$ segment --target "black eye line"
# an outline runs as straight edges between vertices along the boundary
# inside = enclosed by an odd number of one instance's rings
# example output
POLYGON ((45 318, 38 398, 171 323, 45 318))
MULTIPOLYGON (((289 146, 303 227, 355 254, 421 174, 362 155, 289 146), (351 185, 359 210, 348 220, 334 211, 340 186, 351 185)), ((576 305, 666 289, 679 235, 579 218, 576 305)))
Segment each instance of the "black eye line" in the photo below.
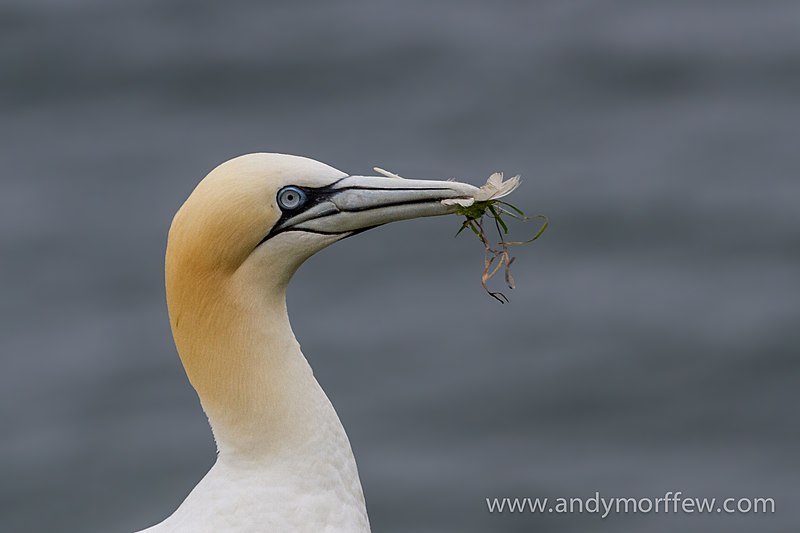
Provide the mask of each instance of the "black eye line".
POLYGON ((310 208, 324 201, 332 195, 340 191, 333 189, 336 185, 345 179, 351 177, 351 175, 346 175, 325 186, 319 187, 307 187, 296 185, 288 185, 280 189, 276 195, 275 200, 278 207, 281 211, 281 216, 261 241, 254 247, 257 248, 262 244, 275 235, 288 230, 274 230, 282 225, 285 221, 301 212, 310 208), (307 200, 293 209, 288 209, 281 206, 278 197, 287 187, 293 187, 303 192, 307 200))
MULTIPOLYGON (((297 185, 288 185, 281 188, 276 195, 276 202, 279 208, 285 213, 289 211, 293 217, 300 208, 309 208, 319 203, 329 195, 334 192, 334 187, 339 183, 345 179, 351 177, 351 175, 347 175, 327 185, 320 187, 308 187, 297 185), (293 188, 298 190, 305 194, 306 200, 305 202, 292 209, 288 209, 280 205, 278 198, 287 188, 293 188)), ((284 219, 289 217, 282 216, 276 226, 280 224, 284 219)))

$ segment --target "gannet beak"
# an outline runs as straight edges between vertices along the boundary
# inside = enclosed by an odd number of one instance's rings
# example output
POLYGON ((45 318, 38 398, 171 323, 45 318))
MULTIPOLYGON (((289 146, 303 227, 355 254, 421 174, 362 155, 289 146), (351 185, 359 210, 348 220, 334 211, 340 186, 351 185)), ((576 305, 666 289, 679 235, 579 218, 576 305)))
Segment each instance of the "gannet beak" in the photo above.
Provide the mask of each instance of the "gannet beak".
POLYGON ((326 234, 352 234, 395 221, 453 213, 457 207, 453 205, 442 205, 442 199, 470 199, 478 192, 478 187, 453 181, 433 181, 371 176, 347 176, 326 187, 304 189, 309 199, 305 208, 297 213, 285 213, 275 226, 268 237, 286 231, 301 231, 326 234))

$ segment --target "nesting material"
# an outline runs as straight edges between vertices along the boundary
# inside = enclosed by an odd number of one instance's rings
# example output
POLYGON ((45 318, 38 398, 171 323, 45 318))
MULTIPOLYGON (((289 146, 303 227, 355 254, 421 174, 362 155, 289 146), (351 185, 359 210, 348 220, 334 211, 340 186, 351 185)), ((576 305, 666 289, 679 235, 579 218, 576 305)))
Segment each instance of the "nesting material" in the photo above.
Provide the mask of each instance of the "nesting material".
MULTIPOLYGON (((515 289, 515 282, 510 268, 516 259, 510 254, 510 246, 525 245, 537 241, 549 226, 549 219, 544 215, 537 215, 530 217, 517 207, 501 199, 512 193, 521 183, 519 174, 504 181, 502 172, 494 172, 473 198, 463 199, 450 199, 442 200, 442 204, 456 207, 456 214, 465 217, 456 235, 461 234, 464 229, 469 229, 478 237, 484 248, 484 268, 481 277, 481 284, 487 294, 504 304, 509 301, 505 294, 490 289, 488 283, 498 272, 503 271, 505 284, 510 289, 515 289), (509 230, 509 219, 525 222, 538 219, 541 224, 532 238, 522 241, 507 241, 509 230), (496 229, 498 237, 495 243, 490 236, 491 226, 496 229)), ((375 167, 376 172, 388 177, 402 179, 399 175, 375 167)))

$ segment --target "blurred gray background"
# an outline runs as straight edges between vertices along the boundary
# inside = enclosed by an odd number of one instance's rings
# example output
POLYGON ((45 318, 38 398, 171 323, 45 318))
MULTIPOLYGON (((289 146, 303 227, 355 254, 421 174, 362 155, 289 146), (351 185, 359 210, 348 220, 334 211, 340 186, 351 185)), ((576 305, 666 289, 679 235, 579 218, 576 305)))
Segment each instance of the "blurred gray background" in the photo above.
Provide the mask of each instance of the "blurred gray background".
POLYGON ((550 215, 552 227, 536 245, 517 250, 517 287, 504 307, 487 297, 479 286, 482 246, 470 237, 453 238, 459 219, 437 218, 391 225, 336 245, 315 257, 299 271, 288 298, 295 331, 352 439, 375 532, 795 532, 800 521, 800 356, 800 29, 800 4, 794 1, 374 2, 254 2, 4 0, 0 5, 0 328, 0 532, 129 533, 168 516, 212 464, 215 446, 172 344, 163 295, 162 261, 171 216, 201 177, 221 161, 252 150, 304 154, 349 172, 366 174, 374 164, 416 178, 459 178, 479 185, 495 169, 525 178, 513 201, 528 211, 550 215), (590 497, 596 490, 605 496, 658 497, 671 490, 698 497, 773 497, 778 511, 772 515, 513 515, 489 515, 485 496, 590 497))

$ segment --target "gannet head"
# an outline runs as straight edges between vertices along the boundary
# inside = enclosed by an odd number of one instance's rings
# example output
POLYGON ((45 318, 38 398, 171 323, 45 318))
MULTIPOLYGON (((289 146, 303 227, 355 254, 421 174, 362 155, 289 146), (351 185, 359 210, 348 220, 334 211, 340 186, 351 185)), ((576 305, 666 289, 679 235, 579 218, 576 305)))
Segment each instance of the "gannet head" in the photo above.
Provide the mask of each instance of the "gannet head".
POLYGON ((314 253, 339 240, 392 221, 452 213, 457 206, 442 204, 442 200, 474 197, 478 188, 457 182, 410 180, 400 178, 350 175, 312 159, 288 155, 263 153, 240 156, 215 168, 201 181, 175 216, 169 234, 166 257, 167 302, 174 339, 190 381, 196 389, 214 428, 228 427, 214 434, 236 434, 239 442, 250 442, 255 421, 274 428, 288 418, 287 387, 295 386, 307 372, 291 361, 305 361, 289 326, 284 295, 287 284, 298 267, 314 253))
POLYGON ((199 184, 176 215, 169 236, 168 260, 171 251, 179 249, 182 256, 190 258, 194 268, 214 272, 232 272, 249 262, 263 263, 276 283, 286 283, 302 262, 318 251, 338 240, 393 221, 451 213, 456 208, 440 203, 443 199, 470 198, 478 191, 474 186, 450 181, 409 180, 387 177, 349 175, 322 163, 307 158, 282 154, 258 153, 238 157, 218 166, 199 184))

